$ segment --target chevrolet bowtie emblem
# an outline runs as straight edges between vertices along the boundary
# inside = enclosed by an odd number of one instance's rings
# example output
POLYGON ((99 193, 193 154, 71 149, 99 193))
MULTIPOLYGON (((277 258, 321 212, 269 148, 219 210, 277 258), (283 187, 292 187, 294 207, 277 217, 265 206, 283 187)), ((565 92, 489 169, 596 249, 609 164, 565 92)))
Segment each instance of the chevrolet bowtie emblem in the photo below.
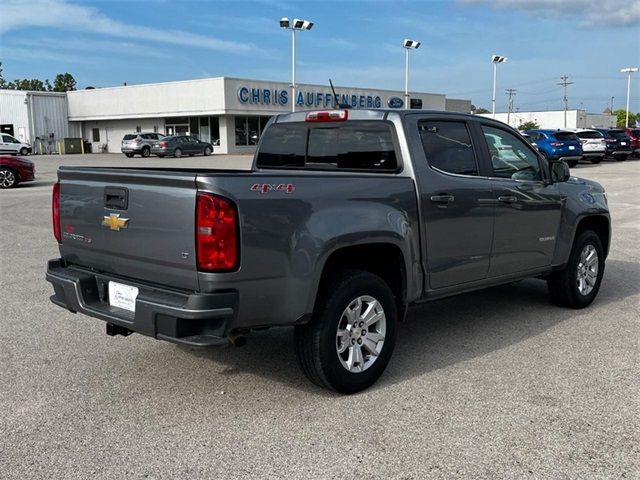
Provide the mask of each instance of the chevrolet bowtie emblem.
POLYGON ((102 225, 110 228, 110 230, 119 231, 123 228, 126 228, 129 220, 128 218, 120 218, 120 214, 111 213, 109 216, 104 216, 103 218, 102 225))

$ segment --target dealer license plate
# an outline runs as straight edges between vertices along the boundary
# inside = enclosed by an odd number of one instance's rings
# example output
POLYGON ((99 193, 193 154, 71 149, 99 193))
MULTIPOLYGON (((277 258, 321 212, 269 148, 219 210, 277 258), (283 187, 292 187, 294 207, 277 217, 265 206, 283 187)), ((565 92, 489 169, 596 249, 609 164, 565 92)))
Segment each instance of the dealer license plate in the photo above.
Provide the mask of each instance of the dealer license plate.
POLYGON ((575 146, 569 146, 569 150, 575 150, 575 146))
POLYGON ((130 311, 135 313, 135 304, 139 291, 137 287, 135 287, 110 281, 108 286, 109 294, 109 301, 110 305, 130 311))

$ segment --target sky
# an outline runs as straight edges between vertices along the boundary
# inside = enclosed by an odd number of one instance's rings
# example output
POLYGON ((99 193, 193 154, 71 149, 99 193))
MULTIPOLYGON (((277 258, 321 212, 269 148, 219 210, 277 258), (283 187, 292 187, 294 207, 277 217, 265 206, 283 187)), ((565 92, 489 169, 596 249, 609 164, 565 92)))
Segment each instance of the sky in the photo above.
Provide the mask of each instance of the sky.
MULTIPOLYGON (((489 57, 497 53, 509 59, 498 67, 497 111, 506 111, 508 98, 504 89, 515 88, 514 108, 524 111, 563 108, 561 76, 567 74, 569 107, 601 112, 613 101, 614 109, 625 107, 627 78, 619 69, 640 65, 640 0, 420 0, 374 1, 356 0, 291 1, 287 0, 233 1, 146 1, 0 0, 0 59, 5 79, 26 78, 53 79, 57 73, 69 72, 76 78, 78 88, 136 84, 224 76, 264 80, 291 81, 291 33, 278 27, 281 16, 313 20, 313 29, 297 34, 297 82, 327 84, 330 77, 337 86, 404 90, 404 37, 423 42, 420 48, 410 53, 410 90, 445 94, 449 97, 470 99, 475 106, 491 109, 493 70, 489 57)), ((640 112, 640 73, 633 74, 630 111, 640 112)))

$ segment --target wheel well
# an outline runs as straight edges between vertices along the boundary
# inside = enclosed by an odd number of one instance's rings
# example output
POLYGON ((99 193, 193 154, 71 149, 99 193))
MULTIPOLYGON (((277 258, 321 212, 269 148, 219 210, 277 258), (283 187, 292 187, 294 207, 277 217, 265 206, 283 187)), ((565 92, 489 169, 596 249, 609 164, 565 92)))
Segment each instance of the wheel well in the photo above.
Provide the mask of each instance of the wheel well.
POLYGON ((605 255, 607 255, 609 251, 610 241, 610 232, 609 221, 606 217, 600 216, 590 216, 584 218, 579 222, 576 233, 576 237, 581 232, 585 230, 593 230, 598 236, 602 244, 605 255))
POLYGON ((320 282, 320 292, 324 287, 328 287, 327 281, 332 274, 340 270, 361 270, 370 272, 382 278, 391 289, 398 307, 399 319, 403 319, 406 307, 406 271, 403 254, 399 247, 388 243, 375 243, 342 248, 333 252, 325 263, 320 282))

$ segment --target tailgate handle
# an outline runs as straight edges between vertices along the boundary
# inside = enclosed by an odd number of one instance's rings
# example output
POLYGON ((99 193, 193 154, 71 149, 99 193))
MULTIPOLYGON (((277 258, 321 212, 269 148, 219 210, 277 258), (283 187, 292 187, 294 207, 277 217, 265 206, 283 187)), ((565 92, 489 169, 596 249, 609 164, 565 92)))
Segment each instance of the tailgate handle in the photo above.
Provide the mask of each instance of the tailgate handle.
POLYGON ((105 187, 104 194, 105 207, 111 209, 126 210, 128 207, 128 189, 121 187, 105 187))

